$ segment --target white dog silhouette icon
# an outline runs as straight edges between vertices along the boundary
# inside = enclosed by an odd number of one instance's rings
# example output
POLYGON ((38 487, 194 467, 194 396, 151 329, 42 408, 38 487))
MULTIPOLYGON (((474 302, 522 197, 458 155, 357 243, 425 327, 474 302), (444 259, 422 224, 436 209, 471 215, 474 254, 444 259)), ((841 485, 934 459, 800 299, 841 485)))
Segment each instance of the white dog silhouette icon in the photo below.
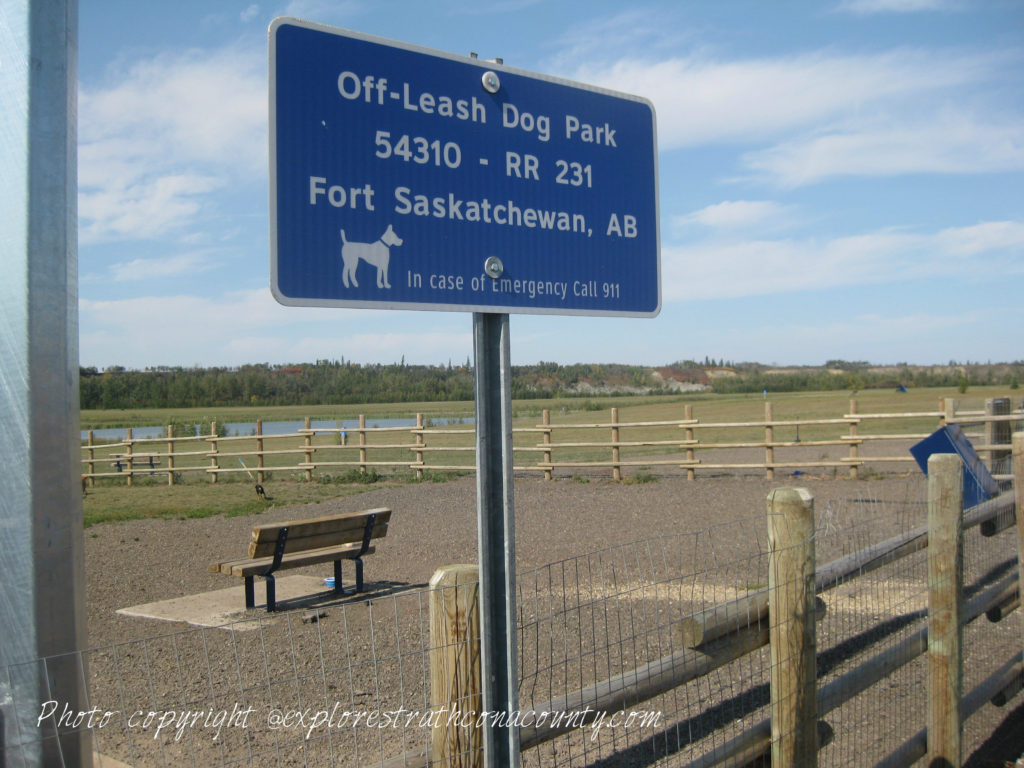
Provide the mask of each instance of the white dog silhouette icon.
POLYGON ((380 238, 373 243, 347 242, 344 229, 340 230, 342 242, 343 283, 346 288, 359 286, 356 276, 359 261, 363 260, 377 268, 377 288, 391 288, 388 278, 388 270, 390 258, 390 247, 403 245, 403 241, 394 231, 390 224, 380 238))

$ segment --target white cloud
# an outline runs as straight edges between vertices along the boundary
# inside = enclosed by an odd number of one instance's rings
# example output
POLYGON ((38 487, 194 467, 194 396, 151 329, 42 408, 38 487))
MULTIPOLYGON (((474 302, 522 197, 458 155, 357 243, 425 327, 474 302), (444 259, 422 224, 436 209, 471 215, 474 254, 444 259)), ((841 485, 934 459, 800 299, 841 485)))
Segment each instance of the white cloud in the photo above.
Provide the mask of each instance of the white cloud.
POLYGON ((563 33, 557 41, 558 52, 551 62, 544 66, 544 71, 555 73, 566 72, 565 76, 599 84, 597 80, 589 80, 570 73, 586 71, 579 66, 580 61, 599 61, 608 57, 610 51, 646 51, 650 56, 652 51, 663 51, 667 57, 688 41, 687 35, 693 35, 683 23, 673 23, 670 13, 670 7, 659 7, 653 18, 651 10, 642 6, 635 6, 610 16, 588 16, 563 33))
POLYGON ((84 88, 80 101, 81 126, 80 139, 85 145, 112 140, 126 141, 130 154, 148 153, 150 159, 172 150, 177 160, 208 162, 252 170, 264 166, 266 158, 266 77, 263 51, 254 52, 230 47, 214 51, 189 51, 179 54, 163 54, 136 63, 111 86, 93 91, 84 88))
POLYGON ((211 329, 222 328, 228 335, 241 328, 252 330, 278 327, 285 321, 323 321, 337 317, 336 310, 322 309, 298 309, 285 307, 277 303, 266 288, 232 292, 218 297, 206 297, 191 295, 161 296, 142 296, 128 299, 108 300, 80 299, 80 312, 95 327, 118 327, 129 324, 135 317, 173 316, 183 335, 194 333, 210 334, 211 329))
POLYGON ((130 174, 119 177, 112 174, 105 187, 92 186, 79 194, 80 240, 86 244, 112 239, 144 239, 153 238, 184 225, 200 212, 204 195, 225 186, 226 181, 215 177, 190 174, 150 175, 143 173, 133 178, 130 174))
POLYGON ((662 149, 703 144, 775 138, 790 131, 878 110, 882 106, 901 109, 908 99, 949 91, 994 75, 999 57, 957 55, 904 50, 879 54, 842 56, 823 52, 786 57, 724 61, 707 60, 697 56, 656 61, 625 59, 604 67, 581 68, 576 74, 579 79, 650 98, 657 110, 659 143, 662 149))
POLYGON ((469 3, 457 3, 448 11, 453 15, 482 16, 486 15, 491 16, 503 13, 516 13, 525 11, 532 7, 542 4, 546 0, 493 0, 487 4, 469 3))
POLYGON ((1019 254, 1024 248, 1024 224, 1012 221, 987 222, 972 226, 944 229, 934 236, 942 251, 952 257, 976 256, 999 251, 1012 251, 1011 256, 1019 260, 1019 254))
POLYGON ((259 15, 260 9, 258 4, 250 4, 240 15, 241 21, 246 22, 251 21, 259 15))
POLYGON ((114 264, 109 268, 115 281, 122 282, 157 279, 182 276, 189 276, 211 270, 217 266, 207 254, 194 253, 160 258, 140 258, 114 264))
POLYGON ((752 240, 726 242, 715 241, 662 249, 663 292, 665 301, 696 300, 777 294, 837 287, 892 283, 908 280, 939 277, 971 281, 979 276, 1024 274, 1024 264, 1018 256, 1024 244, 1024 222, 1003 221, 943 230, 929 234, 889 231, 829 239, 821 242, 812 239, 752 240))
POLYGON ((868 15, 880 13, 905 13, 960 10, 964 9, 964 4, 959 0, 842 0, 836 10, 862 15, 868 15))
POLYGON ((364 10, 364 0, 289 0, 284 9, 274 16, 285 16, 303 19, 313 19, 327 23, 336 23, 354 13, 358 13, 364 10))
POLYGON ((755 226, 776 228, 784 225, 793 218, 793 208, 771 201, 750 201, 740 200, 717 203, 685 215, 673 217, 673 222, 677 227, 695 224, 714 229, 732 230, 749 228, 755 226))
POLYGON ((262 54, 227 47, 218 51, 190 51, 178 54, 163 54, 135 63, 126 70, 111 75, 109 85, 80 88, 79 171, 81 238, 85 244, 113 239, 151 238, 181 226, 198 211, 208 194, 227 185, 260 177, 266 167, 266 76, 262 54))
MULTIPOLYGON (((867 348, 877 348, 878 342, 897 337, 904 346, 911 340, 932 337, 937 332, 982 319, 982 311, 960 315, 942 314, 885 315, 876 313, 851 316, 838 320, 812 324, 786 321, 785 317, 779 317, 777 322, 744 330, 752 334, 753 339, 762 338, 766 344, 775 345, 778 338, 799 338, 801 347, 820 347, 827 352, 835 347, 836 339, 863 339, 867 348)), ((859 356, 863 359, 885 360, 873 354, 859 356)), ((818 356, 818 360, 824 360, 827 355, 818 356)))
POLYGON ((910 173, 997 173, 1024 169, 1024 124, 1015 120, 1001 123, 964 114, 948 115, 938 118, 910 121, 887 121, 881 125, 851 125, 817 135, 790 140, 770 148, 749 153, 743 157, 743 163, 756 174, 771 179, 784 186, 792 187, 813 183, 832 176, 892 176, 910 173))
MULTIPOLYGON (((988 356, 976 337, 966 344, 961 337, 965 328, 974 330, 985 326, 992 319, 984 311, 928 314, 922 313, 902 314, 894 307, 891 314, 883 312, 847 316, 840 319, 792 317, 781 311, 775 314, 770 323, 752 323, 742 327, 721 330, 716 333, 715 346, 731 358, 762 361, 777 360, 792 364, 819 365, 826 360, 840 356, 850 359, 870 360, 879 363, 905 361, 912 363, 932 362, 954 358, 988 356)), ((999 359, 1000 350, 993 351, 993 359, 999 359)))
POLYGON ((434 363, 451 358, 462 361, 473 352, 470 328, 459 334, 443 330, 445 319, 441 317, 437 324, 442 330, 432 329, 422 313, 348 309, 342 315, 337 308, 287 308, 274 301, 268 289, 231 292, 215 298, 194 295, 150 296, 104 301, 81 299, 79 304, 82 365, 141 367, 159 364, 178 365, 235 365, 255 361, 278 362, 298 362, 324 358, 343 358, 360 362, 398 361, 403 355, 409 363, 434 363), (161 334, 158 349, 154 349, 154 318, 173 318, 174 332, 161 334), (337 333, 342 317, 347 328, 380 327, 380 332, 337 333), (415 326, 419 331, 390 330, 415 326))
POLYGON ((789 186, 813 183, 834 175, 891 175, 911 173, 976 173, 1024 168, 1024 122, 1015 101, 999 91, 1020 68, 1021 54, 1011 51, 967 52, 955 50, 897 48, 880 53, 843 55, 828 51, 732 61, 697 53, 660 59, 623 58, 612 63, 583 65, 571 75, 577 79, 649 98, 657 110, 659 147, 662 151, 703 145, 760 144, 742 157, 742 164, 757 177, 789 186))

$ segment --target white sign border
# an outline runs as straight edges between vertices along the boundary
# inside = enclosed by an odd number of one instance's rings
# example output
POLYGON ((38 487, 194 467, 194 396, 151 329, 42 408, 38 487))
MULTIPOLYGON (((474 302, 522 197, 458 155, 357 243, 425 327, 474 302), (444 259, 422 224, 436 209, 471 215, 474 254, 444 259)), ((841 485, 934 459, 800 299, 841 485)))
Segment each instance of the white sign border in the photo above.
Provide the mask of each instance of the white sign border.
POLYGON ((658 151, 656 111, 650 99, 592 85, 470 57, 297 18, 283 16, 273 19, 268 30, 269 137, 270 273, 271 291, 276 301, 284 306, 330 308, 491 313, 608 317, 653 318, 660 313, 662 301, 660 218, 660 190, 658 174, 658 151), (481 71, 494 70, 644 104, 651 110, 652 130, 656 266, 656 305, 652 311, 578 309, 543 307, 399 302, 337 299, 311 299, 286 296, 279 291, 278 277, 276 88, 276 30, 285 24, 449 60, 478 67, 481 71))

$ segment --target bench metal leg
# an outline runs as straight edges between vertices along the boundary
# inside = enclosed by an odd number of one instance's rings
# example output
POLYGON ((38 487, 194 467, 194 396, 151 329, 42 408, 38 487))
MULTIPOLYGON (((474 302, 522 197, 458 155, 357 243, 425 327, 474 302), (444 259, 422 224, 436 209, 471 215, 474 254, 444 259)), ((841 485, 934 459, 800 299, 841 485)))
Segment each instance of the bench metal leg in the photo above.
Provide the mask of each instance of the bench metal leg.
POLYGON ((344 594, 342 586, 342 569, 341 560, 334 560, 334 593, 340 595, 344 594))
POLYGON ((267 608, 267 612, 275 612, 276 608, 276 589, 275 578, 272 573, 268 573, 264 577, 266 584, 267 608))
POLYGON ((354 560, 356 568, 356 585, 355 592, 360 594, 363 590, 363 563, 361 558, 355 558, 354 560))
POLYGON ((250 609, 254 607, 254 576, 245 576, 245 594, 246 608, 250 609))

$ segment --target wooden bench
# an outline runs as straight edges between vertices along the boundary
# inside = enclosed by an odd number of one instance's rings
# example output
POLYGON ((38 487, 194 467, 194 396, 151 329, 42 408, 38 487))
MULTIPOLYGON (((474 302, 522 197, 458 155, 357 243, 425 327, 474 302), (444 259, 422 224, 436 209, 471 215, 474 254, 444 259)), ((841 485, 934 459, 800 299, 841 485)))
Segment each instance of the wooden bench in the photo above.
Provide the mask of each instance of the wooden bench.
POLYGON ((127 469, 136 470, 140 468, 145 469, 154 469, 160 466, 160 454, 149 454, 139 453, 137 454, 111 454, 109 458, 113 460, 109 464, 115 467, 117 472, 121 472, 127 469))
POLYGON ((342 587, 341 560, 354 560, 356 569, 355 593, 363 591, 363 556, 374 552, 371 541, 386 536, 391 509, 379 508, 369 510, 280 523, 255 526, 252 531, 248 557, 212 563, 209 568, 210 573, 221 573, 245 578, 246 608, 254 608, 254 576, 262 576, 266 582, 267 612, 276 611, 275 582, 275 571, 334 561, 334 593, 344 594, 342 587))

